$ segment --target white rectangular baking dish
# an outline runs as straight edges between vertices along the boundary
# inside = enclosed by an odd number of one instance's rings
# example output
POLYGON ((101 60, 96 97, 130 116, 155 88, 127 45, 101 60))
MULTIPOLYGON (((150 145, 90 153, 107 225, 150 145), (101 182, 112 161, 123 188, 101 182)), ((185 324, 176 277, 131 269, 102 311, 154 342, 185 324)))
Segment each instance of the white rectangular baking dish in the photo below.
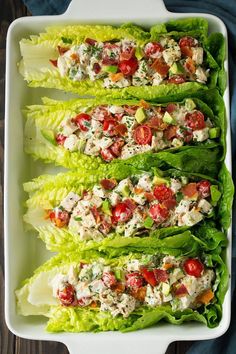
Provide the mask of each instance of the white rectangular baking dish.
MULTIPOLYGON (((158 22, 164 22, 173 18, 196 17, 203 17, 208 20, 210 32, 214 31, 221 32, 227 41, 227 31, 223 22, 217 17, 206 14, 182 14, 167 12, 162 0, 148 0, 142 1, 128 0, 102 0, 98 1, 88 0, 73 0, 65 14, 58 16, 48 16, 20 18, 12 23, 9 29, 7 39, 6 88, 5 147, 5 272, 6 277, 5 290, 5 312, 6 322, 9 328, 15 335, 29 339, 58 341, 64 343, 68 348, 71 354, 117 354, 121 352, 125 354, 141 354, 148 348, 149 354, 158 354, 164 353, 167 347, 172 341, 181 340, 200 340, 218 337, 226 331, 230 322, 230 286, 226 295, 223 307, 223 317, 218 327, 214 329, 210 329, 200 323, 189 323, 179 326, 167 324, 160 324, 156 327, 149 328, 141 331, 124 334, 114 332, 69 334, 71 333, 49 334, 44 331, 46 319, 42 317, 21 317, 16 314, 15 298, 14 291, 19 285, 22 280, 31 275, 34 269, 45 260, 51 256, 45 249, 44 244, 35 237, 30 237, 24 230, 22 220, 24 195, 22 189, 22 183, 42 173, 56 172, 56 168, 50 168, 38 162, 34 163, 23 151, 23 123, 21 108, 28 104, 38 103, 40 97, 44 96, 65 98, 69 95, 62 93, 57 93, 53 90, 28 88, 18 72, 16 64, 20 60, 19 40, 24 37, 42 32, 48 25, 84 23, 92 24, 99 23, 118 25, 128 21, 148 27, 158 22)), ((231 171, 230 129, 227 131, 227 143, 228 147, 226 161, 227 168, 231 171)), ((227 118, 229 127, 229 90, 227 86, 224 96, 227 118)), ((231 265, 231 229, 228 233, 229 245, 227 251, 227 263, 230 270, 231 265)), ((226 57, 225 69, 228 74, 228 61, 226 57)))

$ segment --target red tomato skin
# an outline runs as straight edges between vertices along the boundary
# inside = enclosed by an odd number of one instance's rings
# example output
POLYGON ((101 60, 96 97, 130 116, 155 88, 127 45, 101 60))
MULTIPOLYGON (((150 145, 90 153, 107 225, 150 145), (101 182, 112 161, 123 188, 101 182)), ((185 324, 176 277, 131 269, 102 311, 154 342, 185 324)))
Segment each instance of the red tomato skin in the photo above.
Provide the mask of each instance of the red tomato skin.
POLYGON ((50 59, 49 60, 54 67, 57 67, 57 58, 56 60, 50 59))
POLYGON ((88 129, 89 129, 87 125, 89 125, 91 120, 91 116, 85 113, 81 113, 76 116, 76 117, 71 119, 71 121, 77 125, 82 131, 88 131, 88 129))
POLYGON ((158 42, 150 42, 148 43, 147 43, 145 47, 144 52, 147 58, 148 57, 152 57, 150 58, 154 57, 155 58, 157 54, 161 53, 164 49, 160 43, 158 42))
POLYGON ((115 285, 116 285, 117 281, 115 276, 113 272, 104 272, 102 278, 102 280, 105 285, 110 288, 111 287, 115 285))
POLYGON ((173 195, 173 191, 168 187, 164 184, 160 184, 162 185, 155 186, 153 193, 155 197, 158 201, 163 202, 163 201, 171 199, 173 195))
POLYGON ((198 259, 190 258, 186 260, 183 265, 184 271, 189 275, 196 277, 196 278, 201 277, 202 273, 204 270, 204 266, 198 259))
POLYGON ((155 269, 153 270, 157 283, 164 282, 166 282, 168 279, 168 274, 166 270, 159 269, 155 269))
POLYGON ((105 148, 107 149, 104 149, 100 151, 101 157, 102 157, 104 161, 108 162, 112 161, 115 157, 112 153, 109 148, 105 148))
POLYGON ((128 221, 131 217, 132 216, 132 212, 130 208, 128 207, 126 203, 122 202, 120 202, 113 208, 112 213, 113 218, 114 222, 124 222, 128 221))
POLYGON ((62 145, 63 146, 65 141, 67 137, 62 134, 57 134, 56 139, 56 141, 58 145, 62 145))
POLYGON ((62 305, 67 306, 71 305, 74 302, 75 298, 75 291, 74 287, 70 284, 68 284, 62 291, 58 290, 58 297, 62 305))
POLYGON ((95 74, 97 74, 101 71, 101 67, 98 63, 94 63, 93 68, 93 72, 94 70, 95 74))
POLYGON ((210 182, 206 180, 203 180, 197 183, 197 189, 202 198, 208 198, 206 197, 210 196, 210 188, 211 184, 210 182))
POLYGON ((146 145, 151 143, 152 139, 152 132, 150 127, 146 125, 139 125, 134 131, 134 139, 137 144, 142 145, 146 145))
POLYGON ((149 284, 154 287, 155 286, 157 285, 157 281, 153 270, 148 270, 147 268, 143 267, 141 269, 141 273, 143 277, 146 281, 149 284))
POLYGON ((140 273, 138 272, 132 272, 134 273, 126 274, 126 287, 131 288, 137 289, 142 287, 144 284, 144 279, 140 273))
POLYGON ((114 179, 102 179, 100 182, 101 186, 106 190, 110 190, 114 189, 117 184, 117 181, 114 179))
POLYGON ((115 128, 117 124, 116 120, 114 119, 105 119, 103 123, 103 130, 106 135, 113 136, 116 134, 115 128))
POLYGON ((94 206, 90 208, 92 209, 90 209, 93 215, 96 222, 97 223, 99 223, 101 219, 100 213, 98 211, 96 206, 94 204, 94 206))
POLYGON ((169 215, 169 210, 164 205, 160 204, 152 204, 149 210, 150 215, 154 221, 160 223, 167 219, 169 215))
POLYGON ((138 60, 135 58, 133 57, 128 60, 119 61, 121 62, 118 65, 120 71, 126 76, 130 76, 134 74, 138 67, 138 60))
POLYGON ((192 113, 187 113, 185 117, 185 119, 187 123, 188 127, 195 131, 195 130, 199 130, 205 128, 205 124, 204 117, 203 113, 199 111, 195 111, 192 113))
POLYGON ((68 212, 64 210, 62 212, 62 210, 60 211, 56 211, 58 212, 52 211, 49 216, 51 221, 55 224, 55 226, 59 227, 63 227, 67 225, 68 225, 70 217, 69 216, 68 212))

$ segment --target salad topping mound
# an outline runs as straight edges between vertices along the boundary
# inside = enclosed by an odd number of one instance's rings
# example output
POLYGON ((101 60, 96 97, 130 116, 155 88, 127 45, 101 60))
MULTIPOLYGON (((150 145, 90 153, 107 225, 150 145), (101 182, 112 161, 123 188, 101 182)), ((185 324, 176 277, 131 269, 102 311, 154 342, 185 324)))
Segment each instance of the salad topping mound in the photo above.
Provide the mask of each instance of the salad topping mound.
POLYGON ((68 77, 73 81, 79 81, 87 79, 94 81, 98 79, 102 79, 104 88, 122 88, 130 86, 142 86, 146 85, 155 86, 165 83, 180 84, 189 81, 195 81, 201 83, 206 84, 210 70, 204 64, 204 50, 197 39, 189 36, 182 37, 178 42, 169 36, 162 36, 158 42, 151 42, 147 43, 143 46, 139 46, 132 40, 126 38, 120 41, 104 42, 99 42, 93 39, 86 38, 83 44, 71 46, 67 44, 64 47, 58 46, 58 60, 50 60, 53 65, 58 68, 59 72, 62 77, 68 77))
POLYGON ((79 151, 87 155, 100 156, 104 161, 109 162, 117 158, 126 159, 134 155, 150 151, 154 152, 169 148, 176 148, 186 144, 205 142, 209 138, 218 138, 220 134, 219 128, 214 126, 210 119, 203 114, 196 106, 193 100, 187 98, 184 104, 176 103, 170 103, 166 106, 155 106, 141 100, 139 106, 131 106, 103 105, 97 106, 88 112, 81 112, 75 116, 64 119, 61 123, 55 137, 56 143, 72 152, 79 151))
POLYGON ((201 180, 197 182, 188 181, 187 177, 182 177, 181 179, 173 178, 152 177, 148 174, 144 174, 140 177, 135 177, 123 179, 119 183, 114 179, 105 179, 101 180, 100 185, 95 185, 92 190, 83 192, 82 196, 71 191, 53 210, 46 210, 46 217, 58 228, 66 227, 73 233, 80 235, 81 240, 100 240, 112 233, 122 234, 127 237, 144 234, 148 231, 163 227, 174 226, 192 226, 200 222, 205 217, 209 217, 213 215, 213 203, 211 199, 211 191, 214 186, 207 180, 201 180))
POLYGON ((58 299, 60 304, 64 306, 70 306, 100 308, 101 311, 109 311, 113 317, 120 315, 127 318, 134 310, 143 305, 150 307, 155 307, 169 305, 172 307, 173 311, 182 310, 189 308, 194 309, 199 307, 204 304, 207 304, 215 297, 212 289, 212 284, 215 278, 215 274, 213 270, 205 266, 199 258, 176 258, 172 256, 159 256, 144 256, 140 259, 131 259, 123 265, 113 266, 106 265, 100 261, 89 264, 83 263, 72 265, 66 274, 59 273, 52 279, 50 283, 53 289, 53 296, 58 299))

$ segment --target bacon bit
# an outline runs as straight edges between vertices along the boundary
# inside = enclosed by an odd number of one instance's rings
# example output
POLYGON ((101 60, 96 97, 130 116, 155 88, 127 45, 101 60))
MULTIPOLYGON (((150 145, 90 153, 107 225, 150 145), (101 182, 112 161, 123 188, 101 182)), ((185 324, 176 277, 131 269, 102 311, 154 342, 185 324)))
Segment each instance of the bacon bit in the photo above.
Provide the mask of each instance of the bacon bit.
POLYGON ((150 119, 146 124, 147 125, 151 128, 157 130, 164 130, 166 129, 168 125, 164 122, 163 121, 161 118, 157 117, 154 117, 150 119))
POLYGON ((109 77, 110 78, 112 82, 116 82, 122 79, 123 77, 124 79, 124 77, 123 73, 119 72, 120 73, 110 74, 109 77))
POLYGON ((146 199, 147 199, 148 202, 151 202, 155 200, 154 195, 150 192, 145 192, 144 194, 146 199))
POLYGON ((140 194, 144 192, 144 189, 143 188, 135 187, 134 188, 134 193, 136 194, 140 194))
POLYGON ((97 302, 96 301, 92 301, 90 305, 90 307, 95 308, 99 307, 98 306, 97 302))
POLYGON ((123 293, 125 289, 125 284, 121 282, 117 282, 117 284, 111 287, 113 291, 115 291, 117 293, 123 293))
POLYGON ((70 56, 71 59, 77 62, 79 62, 79 57, 76 53, 72 53, 70 56))
POLYGON ((169 103, 166 107, 166 111, 169 113, 171 113, 176 110, 177 106, 177 105, 173 103, 169 103))
POLYGON ((136 204, 134 200, 129 198, 130 199, 126 199, 122 202, 125 203, 128 208, 133 212, 136 208, 136 204))
POLYGON ((193 74, 196 72, 196 67, 193 60, 189 57, 189 59, 188 57, 184 65, 184 66, 188 72, 189 72, 193 74))
POLYGON ((61 55, 62 55, 68 51, 69 49, 70 48, 66 47, 57 46, 57 48, 60 56, 61 55))
POLYGON ((139 105, 144 108, 146 109, 150 108, 150 104, 144 100, 142 99, 141 98, 139 105))
POLYGON ((95 40, 90 38, 86 38, 85 40, 85 44, 86 43, 90 45, 93 46, 98 42, 95 40))
POLYGON ((176 288, 175 292, 175 296, 180 297, 182 297, 186 295, 187 294, 188 294, 187 288, 186 288, 184 284, 182 284, 176 288))
POLYGON ((197 198, 198 194, 197 187, 197 183, 190 183, 181 188, 181 192, 186 196, 190 198, 191 197, 196 196, 197 198))
POLYGON ((121 52, 120 57, 120 61, 127 60, 131 59, 134 55, 135 51, 135 48, 133 47, 128 50, 121 52))
POLYGON ((55 68, 56 66, 57 68, 57 59, 55 60, 49 59, 49 60, 55 68))
POLYGON ((61 228, 65 226, 66 224, 67 226, 67 222, 64 220, 62 220, 57 218, 53 220, 55 221, 54 222, 57 227, 61 228))
POLYGON ((117 181, 114 179, 104 179, 100 181, 101 186, 106 190, 112 190, 117 185, 117 181))
POLYGON ((156 279, 158 283, 162 282, 166 282, 168 279, 168 272, 167 274, 166 270, 160 269, 154 269, 153 271, 156 279))
POLYGON ((126 125, 124 124, 117 124, 119 125, 115 126, 114 130, 120 135, 123 136, 127 133, 127 129, 128 130, 126 125))
POLYGON ((196 300, 201 303, 206 305, 207 304, 214 298, 214 294, 212 290, 210 289, 207 290, 198 296, 196 300))
POLYGON ((166 270, 173 268, 173 264, 168 263, 164 263, 166 264, 163 264, 163 268, 166 270))
POLYGON ((95 219, 96 223, 99 223, 101 221, 101 217, 98 211, 96 206, 94 206, 91 208, 90 209, 95 219))
POLYGON ((143 302, 145 299, 147 289, 144 285, 144 287, 141 287, 136 289, 132 289, 131 291, 131 295, 136 299, 143 302))
POLYGON ((105 220, 102 220, 102 221, 99 227, 99 231, 103 233, 105 235, 107 235, 111 229, 112 226, 113 225, 105 220))
POLYGON ((159 58, 155 59, 155 60, 151 66, 151 68, 157 72, 162 76, 166 76, 169 70, 169 65, 166 64, 164 60, 165 59, 159 58))
POLYGON ((125 105, 124 108, 126 112, 127 113, 133 115, 134 115, 139 107, 137 106, 133 106, 135 105, 131 106, 125 105))
POLYGON ((164 132, 164 137, 168 140, 170 140, 176 136, 177 131, 177 127, 172 125, 169 125, 165 131, 164 132))
POLYGON ((181 46, 181 52, 183 56, 188 57, 192 57, 193 53, 191 47, 187 46, 183 46, 182 48, 181 46))
POLYGON ((51 218, 52 209, 51 211, 51 209, 49 210, 45 210, 45 214, 44 219, 46 219, 46 220, 50 218, 51 218))

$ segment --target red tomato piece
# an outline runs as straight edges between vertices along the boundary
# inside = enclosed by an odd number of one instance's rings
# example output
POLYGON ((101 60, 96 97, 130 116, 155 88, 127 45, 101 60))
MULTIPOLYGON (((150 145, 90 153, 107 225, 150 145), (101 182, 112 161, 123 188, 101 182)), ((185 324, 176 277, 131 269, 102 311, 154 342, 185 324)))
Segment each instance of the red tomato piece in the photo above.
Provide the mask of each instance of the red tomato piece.
POLYGON ((67 52, 69 49, 70 48, 66 47, 57 46, 58 51, 60 56, 67 52))
POLYGON ((171 199, 173 196, 173 191, 168 187, 164 184, 160 184, 162 185, 155 186, 153 193, 155 197, 158 201, 163 202, 163 201, 171 199))
POLYGON ((56 226, 60 228, 64 227, 64 226, 68 225, 70 217, 68 212, 64 210, 59 210, 51 212, 49 216, 51 220, 55 225, 56 226))
POLYGON ((93 68, 93 72, 94 70, 95 74, 97 74, 101 71, 101 67, 98 63, 94 63, 93 68))
POLYGON ((138 272, 134 272, 126 275, 126 287, 133 288, 137 289, 142 287, 144 284, 144 279, 140 273, 138 272))
POLYGON ((128 130, 126 125, 124 124, 119 124, 114 127, 116 128, 114 128, 117 133, 122 136, 125 136, 126 132, 127 134, 127 130, 128 130))
POLYGON ((146 281, 149 284, 153 286, 153 287, 157 285, 157 281, 153 270, 148 270, 147 268, 143 267, 141 269, 141 273, 143 277, 146 281))
POLYGON ((117 157, 119 157, 121 154, 122 147, 123 147, 125 143, 123 139, 117 139, 110 147, 111 152, 117 157))
POLYGON ((177 204, 176 199, 172 198, 170 199, 165 200, 161 203, 168 209, 173 209, 177 204))
POLYGON ((162 45, 158 42, 151 42, 147 43, 144 50, 145 54, 147 57, 156 58, 158 54, 162 52, 163 50, 163 49, 162 45))
POLYGON ((117 281, 114 273, 112 272, 104 272, 102 278, 103 283, 108 287, 110 288, 111 287, 115 285, 116 285, 117 281))
POLYGON ((203 180, 197 183, 197 189, 200 194, 202 198, 208 198, 206 197, 210 196, 210 188, 211 184, 210 182, 206 180, 203 180))
POLYGON ((105 119, 103 123, 103 129, 104 133, 105 133, 110 136, 114 136, 116 133, 115 128, 117 124, 116 120, 114 119, 105 119))
POLYGON ((49 59, 49 60, 54 67, 57 67, 57 59, 55 60, 49 59))
POLYGON ((169 215, 169 211, 166 206, 165 206, 161 204, 154 204, 150 206, 149 212, 152 218, 155 222, 160 223, 167 219, 169 215))
POLYGON ((205 124, 203 112, 197 110, 192 113, 187 113, 185 117, 185 119, 189 128, 190 128, 193 130, 199 130, 205 128, 205 124))
POLYGON ((177 126, 171 125, 170 124, 164 132, 164 137, 168 140, 170 140, 177 136, 177 126))
POLYGON ((62 134, 57 134, 56 139, 57 144, 60 145, 64 145, 64 143, 67 137, 62 134))
POLYGON ((190 258, 186 260, 183 265, 184 270, 187 274, 198 278, 199 276, 200 278, 204 270, 204 265, 197 259, 190 258))
POLYGON ((176 287, 175 292, 175 296, 180 297, 187 295, 188 293, 187 289, 184 284, 179 285, 181 286, 176 287))
POLYGON ((197 183, 190 183, 188 184, 184 186, 183 186, 181 190, 184 195, 190 198, 191 197, 192 197, 197 194, 198 194, 197 187, 197 183))
POLYGON ((153 194, 154 193, 149 192, 145 192, 144 194, 146 199, 147 199, 148 202, 151 202, 155 200, 155 198, 153 194))
POLYGON ((112 161, 115 157, 109 148, 105 148, 107 149, 104 149, 100 151, 101 157, 102 157, 104 161, 108 162, 112 161))
POLYGON ((168 83, 177 84, 181 84, 185 82, 186 81, 184 76, 182 75, 175 75, 171 76, 168 80, 168 83))
POLYGON ((138 60, 135 58, 133 57, 128 60, 119 61, 121 62, 118 65, 120 71, 126 76, 130 76, 134 74, 138 67, 138 60))
POLYGON ((73 117, 71 121, 77 125, 83 131, 88 131, 89 128, 91 124, 91 116, 85 113, 79 113, 74 119, 73 117))
POLYGON ((168 279, 168 274, 166 270, 159 269, 155 269, 153 270, 157 283, 164 282, 166 282, 168 279))
POLYGON ((82 297, 81 299, 77 300, 77 306, 84 307, 89 305, 90 301, 88 301, 89 299, 89 297, 82 297))
POLYGON ((169 103, 166 107, 166 111, 169 113, 171 113, 175 111, 177 107, 177 105, 173 103, 169 103))
POLYGON ((163 76, 163 77, 167 75, 170 67, 165 62, 163 58, 159 58, 155 59, 155 60, 151 66, 151 68, 157 72, 162 76, 163 76))
POLYGON ((90 45, 93 46, 98 42, 95 40, 90 38, 86 38, 85 40, 85 44, 86 43, 90 45))
POLYGON ((91 114, 95 120, 99 120, 97 121, 103 122, 105 118, 106 119, 111 118, 112 120, 112 116, 111 115, 108 111, 108 107, 103 105, 104 106, 100 105, 102 106, 97 106, 92 112, 91 114))
POLYGON ((192 56, 192 52, 191 47, 195 47, 197 44, 196 40, 192 37, 188 36, 184 36, 186 37, 182 37, 179 41, 179 45, 181 50, 181 52, 184 56, 188 56, 190 57, 192 56))
POLYGON ((112 213, 113 218, 114 222, 121 222, 123 223, 127 221, 131 218, 132 214, 132 212, 130 208, 129 208, 125 202, 120 202, 113 208, 112 213))
POLYGON ((134 139, 137 144, 142 145, 150 144, 152 140, 152 132, 150 127, 146 125, 139 125, 134 131, 134 139))
POLYGON ((184 142, 189 143, 193 138, 193 134, 191 130, 184 129, 182 133, 183 135, 184 142))
POLYGON ((104 179, 100 181, 101 186, 106 190, 112 190, 117 185, 117 181, 114 179, 104 179))
POLYGON ((75 291, 74 287, 70 284, 69 284, 62 290, 58 290, 58 297, 62 305, 67 306, 71 305, 74 301, 75 297, 75 291))

